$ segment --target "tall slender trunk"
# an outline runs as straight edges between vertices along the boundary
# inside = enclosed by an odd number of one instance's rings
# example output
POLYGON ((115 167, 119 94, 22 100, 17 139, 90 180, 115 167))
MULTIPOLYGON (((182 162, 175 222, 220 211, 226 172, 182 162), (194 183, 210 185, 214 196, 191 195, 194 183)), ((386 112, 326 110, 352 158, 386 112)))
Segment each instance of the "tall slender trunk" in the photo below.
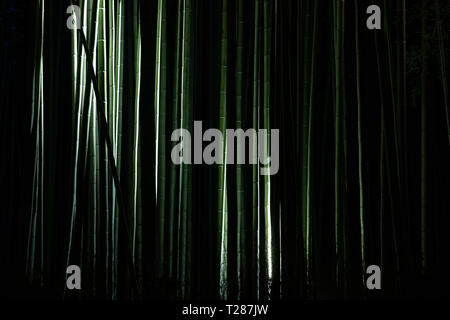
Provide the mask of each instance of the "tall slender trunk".
POLYGON ((227 27, 227 0, 223 0, 222 4, 221 29, 221 44, 220 67, 220 90, 219 113, 219 129, 222 134, 222 139, 219 143, 219 151, 222 155, 222 164, 220 164, 218 169, 219 173, 218 179, 219 183, 218 188, 218 241, 220 256, 220 297, 227 300, 227 226, 227 220, 226 175, 226 160, 227 156, 226 143, 226 126, 227 104, 227 46, 228 42, 227 27))
POLYGON ((363 176, 362 144, 361 115, 361 105, 360 82, 360 66, 359 43, 358 9, 357 0, 355 0, 355 37, 356 59, 356 87, 357 100, 358 134, 358 172, 359 180, 359 208, 360 230, 360 239, 361 261, 361 275, 363 284, 364 286, 365 270, 366 270, 365 263, 365 256, 364 213, 364 199, 363 176))
POLYGON ((158 5, 156 60, 155 77, 155 126, 156 130, 155 134, 156 138, 156 157, 155 161, 156 165, 155 171, 156 181, 157 207, 158 220, 156 232, 157 236, 157 243, 156 253, 157 251, 156 268, 158 277, 162 277, 164 272, 164 246, 165 214, 165 198, 166 192, 165 188, 166 180, 166 153, 165 149, 166 141, 166 75, 166 6, 165 1, 159 0, 158 5))
MULTIPOLYGON (((168 273, 171 280, 175 279, 176 262, 177 260, 175 256, 175 248, 177 240, 175 232, 175 226, 178 224, 175 222, 176 200, 177 170, 175 165, 172 161, 170 164, 170 182, 169 199, 170 197, 169 206, 169 268, 168 273)), ((175 130, 178 126, 178 113, 179 97, 180 67, 180 55, 181 48, 180 44, 182 15, 182 7, 181 0, 178 0, 177 7, 176 45, 175 48, 176 48, 174 68, 175 72, 174 81, 172 113, 172 130, 175 130)), ((174 148, 175 142, 172 142, 171 146, 174 148)))
POLYGON ((134 128, 134 144, 133 167, 133 171, 134 175, 133 180, 133 214, 134 218, 133 241, 133 261, 137 272, 137 276, 139 295, 142 294, 143 273, 142 256, 142 220, 141 175, 141 159, 140 155, 141 151, 140 124, 140 104, 141 82, 141 55, 142 51, 141 40, 140 13, 140 6, 138 2, 134 2, 133 11, 134 20, 135 50, 135 92, 134 99, 135 103, 134 128))
MULTIPOLYGON (((246 252, 245 248, 246 244, 245 229, 245 206, 244 187, 243 166, 239 162, 236 166, 236 181, 237 221, 237 260, 238 300, 242 296, 243 288, 246 281, 246 252)), ((236 85, 235 89, 236 101, 236 129, 242 128, 242 108, 243 74, 243 30, 244 26, 243 17, 243 0, 236 0, 237 11, 237 35, 236 58, 236 85)), ((242 147, 240 139, 237 146, 237 159, 241 158, 240 157, 241 150, 244 150, 245 144, 242 147)))
MULTIPOLYGON (((259 241, 260 239, 260 220, 259 216, 260 208, 260 187, 259 183, 260 179, 260 175, 259 161, 255 164, 253 164, 252 173, 252 222, 252 269, 254 272, 252 286, 254 289, 254 296, 259 299, 260 261, 259 241)), ((260 84, 260 76, 259 69, 260 59, 259 48, 260 10, 260 0, 255 1, 254 15, 255 23, 254 21, 253 65, 253 128, 259 128, 260 84)), ((257 142, 253 146, 252 155, 259 155, 259 145, 258 136, 257 133, 253 140, 257 142)))
POLYGON ((340 0, 336 0, 333 2, 334 30, 334 57, 335 67, 334 71, 335 79, 335 135, 334 156, 335 160, 334 167, 334 209, 335 213, 334 218, 335 248, 336 284, 337 289, 341 286, 341 261, 342 257, 341 246, 341 236, 340 231, 342 227, 341 206, 341 151, 341 95, 340 78, 341 72, 340 68, 341 64, 340 60, 341 48, 341 42, 340 9, 340 0))

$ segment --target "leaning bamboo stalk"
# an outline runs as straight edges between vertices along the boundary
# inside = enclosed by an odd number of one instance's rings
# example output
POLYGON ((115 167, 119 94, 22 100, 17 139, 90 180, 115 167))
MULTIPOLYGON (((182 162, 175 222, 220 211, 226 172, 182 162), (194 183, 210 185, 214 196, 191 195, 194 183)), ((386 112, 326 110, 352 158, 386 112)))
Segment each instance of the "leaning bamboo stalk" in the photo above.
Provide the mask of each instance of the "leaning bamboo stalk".
POLYGON ((450 123, 449 102, 446 72, 445 49, 443 37, 442 24, 440 12, 439 0, 435 0, 435 9, 437 21, 437 26, 438 40, 439 48, 440 66, 440 70, 443 89, 444 100, 444 104, 446 120, 447 129, 449 142, 450 147, 450 123))
MULTIPOLYGON (((127 244, 127 251, 129 258, 130 266, 130 270, 132 278, 132 285, 136 290, 137 286, 135 272, 132 262, 132 248, 127 219, 123 194, 119 179, 118 171, 112 152, 109 152, 109 161, 111 168, 113 180, 117 191, 118 211, 123 216, 119 220, 122 224, 123 229, 125 232, 127 244)), ((96 99, 96 103, 102 107, 103 101, 98 88, 98 81, 93 68, 93 63, 83 31, 79 31, 82 44, 86 52, 87 61, 87 65, 96 99)), ((109 151, 112 151, 112 146, 111 139, 108 133, 109 128, 105 117, 104 108, 97 108, 97 118, 101 123, 100 127, 102 128, 102 137, 105 141, 109 151)))

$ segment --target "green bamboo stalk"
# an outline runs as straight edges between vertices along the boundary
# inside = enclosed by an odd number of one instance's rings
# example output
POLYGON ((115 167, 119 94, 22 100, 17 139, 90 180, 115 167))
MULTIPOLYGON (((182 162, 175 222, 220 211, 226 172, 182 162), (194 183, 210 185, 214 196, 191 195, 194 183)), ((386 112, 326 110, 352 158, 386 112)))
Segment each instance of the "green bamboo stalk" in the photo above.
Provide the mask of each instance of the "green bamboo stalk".
POLYGON ((385 218, 384 209, 385 204, 384 191, 384 181, 385 167, 384 163, 385 155, 384 156, 385 150, 384 137, 385 133, 384 116, 384 99, 381 72, 380 56, 379 54, 377 34, 374 32, 374 38, 376 54, 378 77, 378 81, 380 100, 380 156, 379 160, 380 164, 380 225, 379 229, 380 247, 380 266, 382 269, 385 265, 384 244, 384 223, 385 218))
MULTIPOLYGON (((178 212, 177 235, 178 244, 177 247, 177 297, 183 297, 184 295, 183 272, 184 268, 183 247, 184 243, 183 214, 182 210, 183 206, 182 204, 183 180, 183 169, 184 163, 181 161, 178 174, 179 183, 178 192, 178 212)), ((186 19, 186 1, 181 6, 181 0, 180 1, 180 13, 182 8, 181 52, 180 94, 180 128, 183 129, 183 118, 184 114, 183 110, 184 106, 184 95, 185 89, 184 84, 185 80, 184 75, 186 67, 185 51, 186 43, 185 39, 187 26, 186 19)), ((184 138, 182 135, 181 139, 182 147, 184 147, 184 138)), ((182 160, 184 155, 184 149, 182 155, 182 160)))
POLYGON ((228 43, 227 24, 227 0, 223 0, 222 5, 221 28, 221 44, 220 67, 220 89, 219 112, 219 129, 222 134, 222 138, 219 143, 219 148, 222 158, 222 163, 218 165, 218 228, 217 232, 218 236, 218 244, 220 255, 220 295, 222 299, 227 299, 227 245, 227 240, 226 236, 227 232, 227 226, 226 221, 227 217, 226 202, 226 157, 227 153, 226 146, 226 141, 227 89, 227 47, 228 43))
MULTIPOLYGON (((246 279, 245 267, 246 263, 245 236, 245 214, 244 181, 242 166, 239 162, 236 166, 236 184, 237 188, 236 192, 237 206, 237 271, 238 289, 237 298, 240 299, 246 279)), ((237 35, 236 58, 236 84, 235 88, 236 92, 236 129, 242 128, 242 109, 243 63, 243 27, 244 23, 243 18, 243 0, 237 0, 237 35)), ((240 153, 244 146, 240 145, 242 141, 238 140, 237 151, 237 159, 240 159, 240 153)))
POLYGON ((355 0, 355 37, 356 59, 356 93, 357 97, 358 137, 358 165, 359 187, 359 207, 360 229, 360 233, 361 265, 361 274, 363 286, 365 282, 365 273, 366 269, 365 262, 365 244, 364 237, 365 239, 364 226, 364 196, 363 179, 363 175, 362 148, 362 143, 361 120, 361 105, 360 82, 360 65, 359 44, 359 40, 358 9, 357 0, 355 0))
MULTIPOLYGON (((99 167, 100 173, 99 180, 100 180, 98 188, 99 192, 100 209, 102 210, 104 216, 100 221, 104 224, 104 228, 106 236, 104 240, 105 247, 104 258, 103 256, 103 252, 101 258, 104 263, 105 271, 104 277, 105 285, 105 295, 109 294, 109 238, 109 222, 110 208, 109 199, 110 195, 109 176, 109 167, 106 144, 99 141, 99 146, 98 150, 100 155, 99 167)), ((106 28, 106 22, 108 18, 106 10, 105 0, 99 0, 99 18, 99 25, 97 46, 98 54, 98 73, 99 89, 100 93, 103 98, 104 113, 108 116, 108 103, 109 95, 108 91, 109 87, 109 70, 107 54, 107 39, 108 31, 106 28)), ((103 243, 101 235, 98 238, 100 239, 100 243, 103 243)), ((109 118, 107 120, 109 123, 109 118)))
MULTIPOLYGON (((178 277, 180 283, 179 296, 185 298, 190 291, 186 289, 187 283, 187 277, 186 273, 190 271, 188 257, 188 219, 189 210, 188 191, 190 183, 189 178, 190 165, 184 163, 184 158, 180 167, 179 213, 180 211, 179 224, 179 250, 178 277)), ((190 0, 186 0, 184 4, 183 33, 182 58, 181 91, 181 99, 180 118, 181 128, 189 130, 190 110, 190 91, 191 79, 190 75, 191 47, 191 8, 192 4, 190 0)), ((182 135, 183 157, 185 152, 184 147, 184 138, 182 135)))
MULTIPOLYGON (((109 157, 108 152, 113 152, 113 156, 116 158, 115 150, 117 143, 115 139, 115 94, 116 90, 115 71, 115 50, 116 46, 115 41, 115 2, 112 0, 108 0, 108 17, 107 19, 109 28, 108 33, 108 93, 108 103, 106 111, 109 127, 109 134, 112 138, 113 151, 105 150, 105 157, 109 157)), ((106 296, 112 295, 112 284, 113 280, 112 265, 114 253, 113 234, 113 225, 115 210, 114 211, 115 195, 115 188, 113 183, 109 188, 110 180, 110 174, 109 166, 106 166, 107 173, 106 177, 106 181, 108 185, 108 194, 105 231, 106 251, 106 289, 106 296)))
MULTIPOLYGON (((75 107, 77 111, 73 115, 76 119, 76 127, 75 134, 76 138, 75 143, 73 185, 73 191, 71 217, 70 224, 69 239, 66 263, 66 267, 70 265, 70 262, 75 222, 77 215, 77 195, 79 171, 79 163, 81 155, 81 141, 82 119, 85 92, 86 72, 86 57, 83 49, 81 46, 79 57, 78 69, 76 75, 79 85, 77 89, 77 99, 75 107)), ((83 32, 86 32, 87 25, 86 21, 85 12, 86 7, 83 2, 80 2, 80 7, 83 11, 80 24, 81 23, 83 32)), ((66 286, 64 286, 64 294, 66 291, 66 286)))
MULTIPOLYGON (((116 143, 114 153, 115 151, 115 156, 117 168, 117 173, 120 177, 121 167, 122 145, 122 119, 123 97, 123 72, 124 38, 124 4, 123 0, 119 0, 118 5, 116 19, 117 28, 116 37, 116 49, 117 55, 115 63, 116 77, 116 82, 115 115, 114 113, 115 121, 115 139, 116 143)), ((118 263, 119 254, 118 250, 119 232, 119 208, 115 205, 115 200, 113 203, 113 208, 114 215, 112 228, 113 236, 113 290, 112 294, 114 299, 117 298, 118 263)), ((116 193, 117 191, 117 187, 115 187, 116 193)))
MULTIPOLYGON (((44 112, 44 97, 43 90, 44 90, 43 67, 43 44, 41 44, 40 74, 40 92, 42 92, 40 96, 40 120, 40 127, 38 131, 40 135, 40 157, 39 161, 40 167, 40 176, 39 180, 40 194, 40 237, 41 235, 40 244, 40 286, 43 287, 44 283, 44 164, 45 160, 44 135, 45 125, 44 112)), ((44 34, 44 15, 45 5, 44 0, 42 0, 42 21, 41 19, 42 27, 41 25, 42 34, 44 34)))
POLYGON ((318 4, 316 1, 314 4, 313 33, 311 53, 311 64, 309 96, 308 124, 307 143, 307 166, 306 189, 306 246, 307 278, 307 282, 310 288, 312 282, 311 275, 312 264, 311 259, 312 251, 311 242, 312 238, 311 229, 311 147, 312 123, 312 115, 314 99, 315 70, 315 59, 317 35, 318 4))
MULTIPOLYGON (((306 1, 304 5, 304 23, 302 39, 303 39, 303 79, 302 98, 303 100, 301 109, 302 111, 302 155, 301 164, 302 168, 301 175, 301 206, 302 210, 301 212, 303 240, 304 253, 306 266, 306 276, 307 284, 309 287, 309 265, 310 267, 308 241, 309 227, 308 223, 309 219, 307 211, 308 195, 307 187, 308 167, 308 137, 309 115, 308 116, 309 109, 308 102, 309 104, 310 74, 311 58, 310 43, 311 39, 310 24, 310 1, 306 1)), ((316 53, 312 53, 313 56, 316 53)))
MULTIPOLYGON (((141 80, 141 54, 142 50, 141 45, 140 9, 140 7, 136 1, 134 4, 134 15, 135 25, 134 25, 136 56, 136 68, 135 72, 136 76, 135 95, 135 113, 134 126, 135 130, 134 143, 134 186, 133 190, 134 196, 133 202, 134 218, 133 243, 133 259, 136 266, 138 283, 142 284, 143 280, 142 251, 142 214, 141 191, 141 183, 140 179, 141 175, 141 167, 140 152, 141 148, 140 135, 140 102, 141 80)), ((142 286, 140 285, 138 294, 142 294, 142 286)))
MULTIPOLYGON (((260 288, 260 237, 260 186, 260 165, 258 161, 256 164, 253 164, 252 173, 252 181, 253 185, 252 192, 252 209, 253 213, 252 220, 252 228, 253 232, 252 239, 252 250, 253 254, 252 259, 252 270, 256 270, 252 283, 255 290, 255 295, 257 299, 259 298, 260 288)), ((255 5, 254 20, 255 18, 254 29, 254 44, 253 79, 253 128, 259 128, 259 120, 260 116, 259 112, 260 100, 260 79, 259 66, 260 62, 259 45, 259 32, 260 26, 259 19, 260 1, 256 0, 255 5)), ((259 154, 259 138, 257 134, 254 138, 255 144, 254 142, 252 153, 254 156, 259 154)))
POLYGON ((157 228, 157 254, 156 265, 158 277, 162 277, 164 272, 164 239, 165 217, 165 204, 166 164, 165 166, 166 158, 165 152, 166 136, 166 68, 166 10, 164 1, 159 0, 158 5, 157 38, 155 78, 155 115, 156 141, 157 149, 155 163, 156 186, 158 219, 157 228))
MULTIPOLYGON (((174 233, 175 219, 175 208, 176 198, 175 200, 177 178, 176 167, 174 163, 170 161, 170 171, 169 212, 169 269, 168 271, 170 280, 174 278, 175 262, 176 264, 175 253, 175 237, 174 233)), ((176 129, 178 126, 178 106, 179 102, 180 58, 180 41, 181 33, 180 29, 181 25, 182 13, 181 0, 178 0, 177 6, 177 18, 176 41, 176 48, 174 70, 175 69, 172 114, 172 129, 176 129)), ((177 142, 171 142, 172 149, 177 142)))
MULTIPOLYGON (((100 175, 98 157, 99 144, 98 140, 97 113, 96 109, 101 106, 97 105, 92 88, 91 88, 90 103, 90 116, 92 119, 90 130, 91 135, 90 142, 90 148, 89 150, 91 163, 90 168, 90 191, 91 195, 90 200, 91 201, 89 223, 91 226, 91 230, 90 234, 92 239, 92 293, 95 297, 96 289, 96 271, 97 249, 97 221, 98 217, 99 177, 100 175)), ((97 61, 97 55, 99 16, 99 9, 97 1, 93 6, 92 18, 93 20, 95 14, 94 41, 93 61, 97 61)), ((97 74, 97 64, 94 64, 94 70, 97 74)))

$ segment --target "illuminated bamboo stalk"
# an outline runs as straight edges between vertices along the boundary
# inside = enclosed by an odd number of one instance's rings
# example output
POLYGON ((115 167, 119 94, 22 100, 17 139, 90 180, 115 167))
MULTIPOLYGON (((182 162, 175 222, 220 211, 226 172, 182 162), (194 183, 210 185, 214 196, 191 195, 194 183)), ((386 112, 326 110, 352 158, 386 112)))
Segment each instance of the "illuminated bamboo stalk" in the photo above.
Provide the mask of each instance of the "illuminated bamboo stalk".
MULTIPOLYGON (((141 148, 140 131, 140 103, 141 81, 141 51, 142 53, 141 40, 140 13, 140 7, 136 1, 134 4, 134 13, 135 27, 134 31, 135 35, 136 60, 135 99, 135 118, 134 129, 135 133, 134 140, 134 216, 133 245, 133 259, 136 266, 138 283, 142 284, 143 280, 142 251, 142 213, 141 190, 141 167, 140 152, 141 148)), ((140 285, 139 288, 139 294, 142 294, 142 285, 140 285)))
MULTIPOLYGON (((259 248, 260 234, 260 219, 259 215, 260 209, 260 166, 258 161, 256 164, 253 164, 252 173, 252 209, 253 213, 252 220, 252 228, 253 232, 252 237, 252 268, 255 272, 253 279, 252 284, 255 289, 255 295, 258 300, 260 290, 259 286, 260 282, 260 252, 259 248)), ((259 128, 260 85, 259 84, 260 80, 259 67, 260 62, 259 51, 259 18, 260 2, 257 0, 255 2, 254 17, 255 21, 254 26, 253 71, 253 128, 259 128)), ((254 139, 252 154, 255 156, 259 154, 259 141, 257 133, 254 139)))
MULTIPOLYGON (((264 58, 263 65, 263 78, 264 84, 263 95, 263 116, 264 128, 266 131, 264 142, 264 153, 265 159, 269 159, 270 141, 270 76, 271 42, 271 8, 269 0, 264 0, 263 12, 264 20, 264 33, 263 54, 264 58)), ((273 252, 272 251, 273 246, 272 239, 271 200, 271 183, 270 174, 266 174, 264 177, 264 213, 265 223, 264 221, 265 231, 266 261, 267 289, 270 298, 273 262, 272 257, 273 252)))
MULTIPOLYGON (((103 214, 100 214, 98 220, 104 223, 104 228, 106 235, 103 241, 102 236, 97 237, 99 238, 101 243, 105 242, 105 256, 100 258, 104 261, 105 271, 104 277, 105 285, 105 293, 108 294, 109 283, 109 279, 108 275, 109 271, 109 265, 108 261, 109 253, 109 243, 108 238, 109 230, 108 230, 110 210, 109 203, 110 190, 109 183, 109 162, 106 148, 106 144, 98 139, 98 151, 100 155, 99 160, 98 167, 100 171, 98 176, 99 180, 98 186, 99 202, 100 204, 98 208, 102 210, 103 214), (101 216, 105 217, 100 219, 101 216)), ((99 0, 98 11, 98 39, 97 43, 98 57, 98 74, 99 90, 103 99, 104 114, 108 115, 108 101, 109 97, 108 92, 109 85, 108 80, 107 39, 106 21, 108 16, 106 10, 105 0, 99 0)))
POLYGON ((157 203, 158 220, 157 227, 157 257, 156 261, 157 273, 160 278, 164 274, 164 240, 165 218, 166 173, 166 152, 165 148, 166 142, 166 70, 167 69, 166 62, 166 6, 164 1, 159 0, 158 5, 157 32, 157 43, 155 79, 155 108, 156 148, 155 168, 157 203))
MULTIPOLYGON (((34 279, 35 273, 34 269, 35 262, 37 235, 36 231, 38 222, 37 219, 39 212, 41 213, 41 223, 42 225, 43 203, 43 136, 43 109, 44 105, 43 96, 43 52, 44 30, 44 0, 41 0, 36 8, 36 35, 41 35, 36 37, 35 61, 38 67, 34 67, 32 93, 32 106, 31 131, 36 130, 35 153, 33 177, 32 198, 31 205, 29 231, 29 238, 27 252, 27 259, 26 272, 30 282, 34 279)), ((41 253, 41 260, 43 259, 42 252, 41 253)))
POLYGON ((219 176, 218 177, 218 228, 217 232, 218 236, 218 242, 220 254, 220 295, 222 299, 227 299, 227 234, 226 185, 226 134, 226 120, 227 110, 226 106, 227 102, 227 48, 228 41, 227 28, 227 0, 223 0, 222 3, 221 30, 221 38, 220 73, 220 83, 219 118, 219 129, 223 135, 219 143, 219 149, 221 153, 222 160, 218 167, 219 176))
MULTIPOLYGON (((122 119, 123 97, 123 77, 124 33, 124 4, 123 0, 119 0, 118 5, 116 19, 115 23, 117 24, 116 41, 116 49, 117 54, 115 63, 116 79, 116 84, 115 111, 114 115, 115 123, 115 157, 118 175, 120 176, 121 168, 122 140, 122 119)), ((119 253, 118 249, 119 233, 119 209, 116 205, 117 199, 114 197, 113 206, 113 219, 112 223, 113 245, 113 275, 112 273, 113 280, 112 295, 115 300, 117 297, 118 264, 119 253)))
MULTIPOLYGON (((93 90, 91 87, 90 95, 89 110, 90 108, 89 117, 91 119, 90 128, 90 143, 85 146, 89 146, 90 169, 89 172, 90 201, 89 224, 91 230, 89 231, 92 241, 91 245, 92 247, 92 260, 91 264, 92 268, 92 293, 95 297, 96 289, 96 271, 97 249, 97 225, 98 213, 99 191, 99 178, 100 174, 99 167, 99 160, 98 153, 99 147, 97 112, 96 107, 102 107, 97 105, 93 90)), ((95 14, 95 24, 93 32, 94 34, 93 61, 97 61, 98 32, 99 30, 99 7, 96 2, 93 6, 92 18, 93 20, 95 14)), ((97 64, 94 64, 94 70, 97 74, 97 64)))
POLYGON ((302 1, 303 8, 304 14, 304 18, 298 20, 304 20, 302 30, 303 32, 302 37, 303 49, 302 47, 303 63, 302 70, 303 68, 302 81, 303 85, 302 90, 302 102, 301 111, 302 115, 301 132, 301 141, 302 145, 301 152, 302 157, 301 162, 301 217, 304 253, 306 266, 306 271, 307 275, 306 279, 308 284, 309 279, 308 272, 309 272, 308 267, 310 265, 309 256, 308 240, 307 240, 309 232, 309 219, 307 211, 308 195, 307 187, 308 167, 308 147, 309 105, 308 107, 309 99, 310 79, 311 53, 314 55, 310 50, 311 33, 310 30, 310 10, 311 1, 302 1))
MULTIPOLYGON (((237 298, 240 299, 242 293, 243 287, 246 282, 245 263, 246 259, 245 240, 245 221, 244 217, 245 213, 244 183, 243 170, 242 165, 238 163, 236 166, 236 182, 237 188, 236 192, 237 206, 237 270, 238 292, 237 298)), ((244 23, 243 18, 243 0, 237 0, 237 36, 236 59, 236 129, 242 128, 242 109, 243 73, 243 28, 244 23)), ((238 140, 237 149, 237 159, 239 159, 241 150, 244 150, 245 144, 243 147, 240 140, 238 140)))
MULTIPOLYGON (((81 136, 82 118, 84 101, 86 76, 86 68, 85 70, 86 60, 85 52, 81 46, 79 57, 80 57, 80 62, 78 65, 78 69, 75 76, 80 79, 76 82, 80 83, 77 89, 78 96, 77 99, 77 106, 75 107, 77 111, 74 115, 76 118, 76 136, 74 160, 73 187, 72 208, 70 225, 69 240, 66 263, 66 267, 70 265, 71 252, 72 248, 72 244, 78 205, 77 200, 78 179, 79 171, 78 171, 81 149, 80 142, 81 136)), ((82 32, 86 33, 86 28, 85 5, 84 1, 80 3, 80 8, 82 8, 82 14, 80 23, 82 27, 82 32)), ((64 286, 64 293, 66 289, 66 286, 64 286)))
MULTIPOLYGON (((114 158, 116 158, 115 148, 116 150, 115 129, 115 94, 116 90, 115 73, 115 4, 114 0, 108 0, 108 14, 107 18, 109 27, 108 42, 108 81, 107 92, 108 96, 107 101, 108 101, 106 113, 109 126, 109 134, 112 138, 113 154, 114 158)), ((105 230, 106 254, 106 295, 112 295, 111 284, 113 279, 112 264, 114 252, 113 235, 113 225, 115 210, 114 211, 115 195, 115 187, 113 183, 111 183, 111 187, 108 188, 107 199, 106 223, 105 230)), ((111 181, 109 173, 109 166, 106 166, 106 183, 109 185, 111 181)), ((112 152, 108 150, 105 150, 105 156, 109 157, 108 152, 112 152)))
MULTIPOLYGON (((183 199, 183 232, 184 236, 183 253, 184 268, 183 269, 183 296, 186 300, 190 298, 191 284, 191 243, 192 233, 191 227, 192 217, 191 219, 192 203, 191 193, 192 185, 192 169, 191 165, 185 165, 183 173, 183 183, 182 187, 183 193, 182 195, 183 199)), ((192 53, 193 31, 193 26, 195 26, 193 16, 193 6, 195 3, 189 0, 190 1, 186 1, 186 39, 185 52, 185 68, 183 73, 185 78, 183 98, 184 104, 183 114, 184 118, 184 127, 190 132, 192 132, 192 102, 193 70, 192 65, 193 57, 192 53)))
MULTIPOLYGON (((175 276, 175 266, 176 262, 175 251, 175 245, 176 239, 175 230, 175 226, 178 225, 175 221, 176 199, 177 170, 174 163, 170 161, 170 181, 169 198, 170 200, 168 204, 169 206, 169 259, 168 269, 169 279, 173 279, 175 276)), ((181 0, 177 0, 177 6, 176 47, 174 70, 175 70, 174 83, 172 113, 172 129, 178 128, 178 121, 177 123, 178 115, 179 93, 180 65, 180 43, 181 31, 180 31, 182 16, 182 9, 181 0)), ((171 142, 171 150, 177 142, 171 142)))
POLYGON ((312 250, 311 243, 312 236, 311 231, 311 146, 312 124, 312 113, 314 100, 315 68, 315 54, 318 28, 317 24, 318 8, 317 0, 314 4, 313 31, 311 54, 311 67, 310 78, 308 119, 307 150, 307 160, 306 197, 306 248, 307 278, 307 282, 311 287, 311 267, 312 269, 311 254, 312 250))

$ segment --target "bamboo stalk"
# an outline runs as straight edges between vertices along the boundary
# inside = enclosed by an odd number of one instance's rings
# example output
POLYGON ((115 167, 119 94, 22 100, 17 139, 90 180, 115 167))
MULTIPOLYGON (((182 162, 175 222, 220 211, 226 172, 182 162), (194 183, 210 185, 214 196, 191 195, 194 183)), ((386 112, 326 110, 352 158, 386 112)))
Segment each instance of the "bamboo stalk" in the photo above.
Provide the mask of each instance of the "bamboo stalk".
POLYGON ((335 78, 335 152, 334 159, 335 157, 334 180, 335 185, 334 204, 335 215, 334 220, 335 244, 336 266, 336 286, 340 288, 341 278, 340 262, 341 258, 341 243, 340 239, 341 221, 341 216, 340 186, 341 148, 340 142, 341 136, 341 124, 340 81, 340 53, 341 49, 340 34, 341 36, 340 19, 339 0, 333 1, 334 27, 334 36, 335 78))
MULTIPOLYGON (((265 159, 268 159, 270 147, 270 69, 271 47, 271 28, 270 13, 271 7, 268 0, 264 0, 264 6, 263 10, 264 18, 264 67, 263 65, 264 89, 263 105, 264 115, 263 113, 264 121, 264 129, 267 130, 264 139, 264 148, 265 159)), ((270 297, 273 266, 272 255, 273 242, 272 235, 271 210, 271 176, 268 174, 264 176, 264 206, 266 251, 267 285, 266 283, 269 296, 270 297)))
POLYGON ((157 43, 155 81, 155 113, 156 143, 157 149, 155 161, 155 167, 157 203, 158 218, 157 229, 157 256, 156 265, 158 277, 162 277, 164 272, 164 239, 165 217, 165 186, 166 182, 165 175, 166 168, 165 161, 166 157, 165 153, 166 133, 166 78, 166 13, 165 2, 161 0, 158 3, 157 43))
POLYGON ((359 40, 358 9, 357 0, 355 0, 355 37, 356 59, 356 87, 357 103, 358 131, 358 159, 359 203, 360 234, 361 265, 361 274, 363 286, 365 283, 365 273, 366 269, 365 264, 365 247, 364 216, 364 199, 363 176, 362 144, 361 115, 361 103, 360 80, 360 65, 359 44, 359 40))
MULTIPOLYGON (((244 184, 243 170, 242 165, 238 163, 236 166, 236 180, 237 222, 237 273, 238 289, 237 298, 240 299, 246 279, 245 267, 246 263, 245 236, 245 222, 244 213, 245 209, 244 184)), ((242 113, 243 59, 243 30, 244 26, 243 15, 243 0, 237 0, 237 35, 236 58, 236 86, 235 90, 236 98, 236 129, 243 128, 242 113)), ((237 159, 239 159, 241 150, 244 150, 245 145, 241 145, 239 139, 237 147, 237 159)))
MULTIPOLYGON (((169 278, 172 279, 175 277, 176 264, 175 249, 176 240, 175 227, 175 211, 177 175, 176 171, 176 167, 174 163, 170 161, 170 170, 169 211, 169 272, 169 278)), ((178 0, 177 7, 177 18, 176 41, 176 48, 174 69, 175 69, 172 112, 172 130, 175 130, 178 126, 178 109, 179 101, 180 61, 180 52, 181 46, 180 46, 182 10, 181 0, 178 0)), ((170 143, 173 149, 175 142, 170 143)))
POLYGON ((227 25, 227 0, 222 0, 221 31, 221 44, 220 67, 220 87, 219 92, 220 96, 219 105, 219 129, 222 134, 222 138, 219 142, 219 149, 221 153, 222 160, 218 167, 218 228, 217 232, 218 236, 218 242, 220 258, 220 295, 222 299, 227 299, 227 234, 227 212, 226 208, 227 204, 226 199, 226 160, 227 156, 226 143, 226 128, 227 106, 227 46, 228 42, 227 25))
POLYGON ((143 271, 142 258, 142 213, 141 190, 141 165, 140 152, 141 148, 140 127, 140 103, 141 81, 141 55, 142 51, 141 38, 140 15, 140 5, 135 1, 134 6, 135 31, 134 29, 135 37, 136 57, 135 59, 136 63, 135 72, 136 76, 135 83, 135 108, 134 129, 135 133, 134 138, 134 189, 133 191, 134 197, 133 201, 134 205, 133 209, 134 219, 133 242, 133 258, 137 271, 138 290, 139 290, 138 294, 142 294, 143 271))
POLYGON ((312 123, 312 116, 314 99, 315 69, 315 56, 318 28, 317 24, 318 14, 318 3, 314 2, 313 32, 311 54, 311 64, 309 96, 308 124, 307 145, 307 166, 306 189, 306 257, 307 267, 306 265, 307 273, 307 283, 310 289, 312 281, 311 276, 311 271, 312 267, 311 256, 312 249, 311 244, 312 235, 311 230, 311 147, 312 123))
MULTIPOLYGON (((252 250, 253 254, 252 261, 252 270, 256 271, 252 282, 257 300, 260 296, 260 219, 259 215, 260 211, 260 166, 258 161, 256 164, 253 164, 252 173, 252 182, 253 186, 252 191, 252 207, 253 211, 252 222, 253 237, 252 242, 252 250)), ((259 70, 260 60, 260 55, 259 51, 260 43, 259 37, 260 21, 260 0, 255 0, 254 19, 255 19, 254 28, 254 41, 253 52, 254 56, 253 67, 253 128, 259 128, 260 108, 260 74, 259 70)), ((252 155, 259 155, 259 138, 257 134, 254 138, 256 142, 253 146, 252 155)))

